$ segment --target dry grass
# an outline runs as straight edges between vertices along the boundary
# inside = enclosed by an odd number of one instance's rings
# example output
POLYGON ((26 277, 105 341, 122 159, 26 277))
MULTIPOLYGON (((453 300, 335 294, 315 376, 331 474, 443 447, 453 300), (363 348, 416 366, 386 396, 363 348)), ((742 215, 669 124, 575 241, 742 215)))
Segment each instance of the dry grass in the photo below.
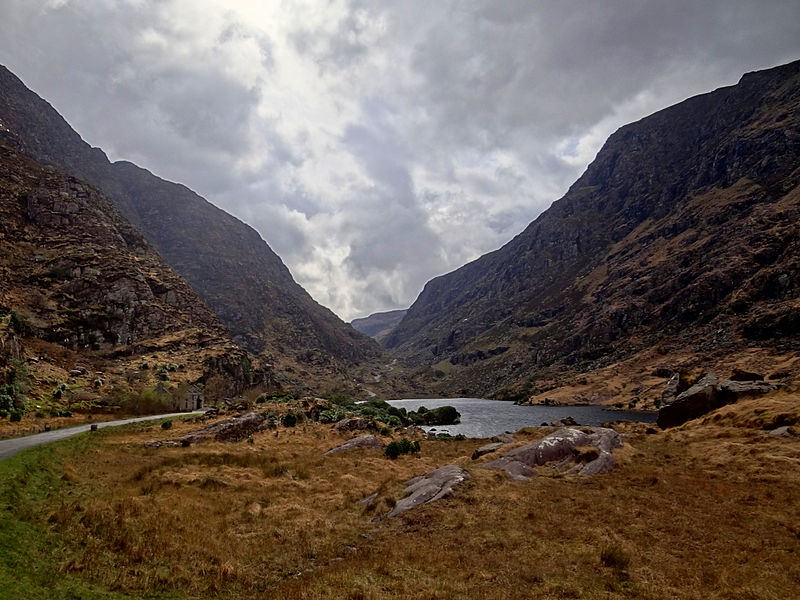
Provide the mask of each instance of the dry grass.
MULTIPOLYGON (((61 569, 97 579, 109 587, 137 594, 173 590, 200 597, 263 598, 678 598, 749 599, 796 598, 800 592, 800 438, 775 438, 762 431, 729 426, 692 424, 679 430, 653 435, 632 427, 615 472, 594 478, 542 477, 523 484, 509 482, 502 472, 485 469, 467 458, 480 441, 423 442, 420 459, 407 455, 393 462, 367 449, 323 458, 322 452, 344 440, 328 426, 308 423, 301 427, 257 434, 253 443, 215 444, 186 448, 147 450, 138 443, 153 437, 177 436, 192 425, 178 424, 167 434, 156 427, 103 437, 102 447, 69 466, 70 493, 51 504, 48 518, 70 543, 61 569), (439 465, 455 462, 470 469, 473 478, 450 498, 391 520, 382 519, 401 494, 403 481, 439 465), (376 490, 379 498, 367 507, 355 503, 376 490)), ((538 430, 530 429, 523 437, 534 438, 538 430)))

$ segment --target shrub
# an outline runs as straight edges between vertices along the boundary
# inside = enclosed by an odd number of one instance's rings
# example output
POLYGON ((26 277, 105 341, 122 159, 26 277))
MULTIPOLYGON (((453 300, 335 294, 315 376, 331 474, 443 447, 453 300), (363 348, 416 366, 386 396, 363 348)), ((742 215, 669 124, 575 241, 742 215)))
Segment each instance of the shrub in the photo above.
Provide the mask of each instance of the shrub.
POLYGON ((10 421, 13 422, 20 422, 22 418, 23 412, 20 410, 13 410, 10 414, 10 421))
POLYGON ((162 429, 167 430, 171 429, 173 424, 172 420, 167 420, 161 423, 161 427, 162 429))
POLYGON ((399 457, 399 455, 404 454, 419 452, 420 446, 418 441, 412 442, 406 438, 402 438, 399 442, 397 441, 390 442, 385 448, 384 453, 387 457, 393 460, 399 457))
POLYGON ((398 458, 400 454, 400 447, 397 442, 393 441, 388 444, 385 449, 384 454, 389 458, 393 460, 398 458))
POLYGON ((285 427, 293 427, 297 424, 297 419, 294 414, 290 413, 285 413, 281 418, 281 424, 285 427))
POLYGON ((620 571, 627 569, 630 564, 630 557, 623 549, 618 546, 607 546, 601 550, 600 559, 604 566, 612 568, 615 570, 620 571))
POLYGON ((391 434, 391 430, 387 427, 382 427, 379 432, 381 436, 390 436, 391 434))
POLYGON ((35 417, 40 419, 45 417, 45 415, 42 411, 38 411, 38 409, 35 413, 35 417))
POLYGON ((8 415, 9 414, 7 410, 3 409, 0 409, 0 419, 6 418, 8 415))
POLYGON ((24 319, 20 313, 16 310, 12 310, 10 315, 10 319, 9 324, 12 330, 16 333, 22 336, 26 331, 26 325, 24 319))

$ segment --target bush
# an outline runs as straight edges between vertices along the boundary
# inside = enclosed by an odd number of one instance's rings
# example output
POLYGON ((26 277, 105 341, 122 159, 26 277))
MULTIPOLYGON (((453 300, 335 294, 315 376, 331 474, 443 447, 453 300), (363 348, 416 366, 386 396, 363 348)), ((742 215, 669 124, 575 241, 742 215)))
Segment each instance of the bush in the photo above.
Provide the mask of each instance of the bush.
POLYGON ((600 558, 604 566, 612 568, 615 570, 620 571, 627 569, 630 564, 630 556, 621 548, 617 546, 607 546, 601 551, 600 558))
POLYGON ((3 409, 0 409, 0 419, 6 418, 8 415, 9 414, 7 410, 3 409))
POLYGON ((161 428, 165 430, 168 430, 172 428, 173 424, 172 420, 167 420, 161 423, 161 428))
POLYGON ((9 324, 12 330, 19 335, 24 335, 26 331, 26 325, 24 319, 20 313, 16 310, 12 310, 10 315, 10 319, 9 324))
POLYGON ((297 419, 295 415, 291 413, 287 413, 281 417, 281 424, 285 427, 293 427, 297 424, 297 419))
POLYGON ((386 447, 384 453, 387 457, 393 460, 397 458, 402 454, 415 453, 420 451, 420 445, 418 441, 412 442, 406 438, 402 438, 399 442, 397 441, 390 442, 386 447))
POLYGON ((388 427, 384 427, 380 429, 379 434, 382 436, 389 436, 391 435, 391 431, 388 427))
POLYGON ((23 412, 20 410, 13 410, 10 414, 10 421, 13 422, 20 422, 22 418, 23 412))

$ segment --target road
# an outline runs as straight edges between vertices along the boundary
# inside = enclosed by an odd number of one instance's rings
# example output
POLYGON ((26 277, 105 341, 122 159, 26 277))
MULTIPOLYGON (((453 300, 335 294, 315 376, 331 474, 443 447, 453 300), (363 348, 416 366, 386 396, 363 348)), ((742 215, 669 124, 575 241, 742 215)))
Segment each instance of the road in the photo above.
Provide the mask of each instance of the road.
MULTIPOLYGON (((0 441, 0 460, 8 458, 24 449, 68 438, 83 432, 89 431, 92 424, 83 425, 15 438, 0 441)), ((111 426, 117 426, 137 422, 173 417, 181 417, 196 414, 202 414, 206 411, 200 411, 173 413, 95 423, 99 429, 111 426)))

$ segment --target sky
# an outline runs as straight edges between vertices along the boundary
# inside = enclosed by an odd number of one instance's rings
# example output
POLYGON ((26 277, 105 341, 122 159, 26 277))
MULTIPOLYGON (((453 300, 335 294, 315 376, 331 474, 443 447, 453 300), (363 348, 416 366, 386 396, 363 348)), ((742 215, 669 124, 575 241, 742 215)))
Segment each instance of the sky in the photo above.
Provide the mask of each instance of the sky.
POLYGON ((256 229, 314 298, 346 320, 411 304, 427 281, 505 244, 567 190, 615 129, 688 97, 737 82, 743 73, 800 59, 800 1, 684 0, 434 0, 281 0, 254 2, 219 0, 0 0, 0 61, 49 102, 90 144, 103 148, 112 160, 128 159, 166 179, 181 182, 256 229))

